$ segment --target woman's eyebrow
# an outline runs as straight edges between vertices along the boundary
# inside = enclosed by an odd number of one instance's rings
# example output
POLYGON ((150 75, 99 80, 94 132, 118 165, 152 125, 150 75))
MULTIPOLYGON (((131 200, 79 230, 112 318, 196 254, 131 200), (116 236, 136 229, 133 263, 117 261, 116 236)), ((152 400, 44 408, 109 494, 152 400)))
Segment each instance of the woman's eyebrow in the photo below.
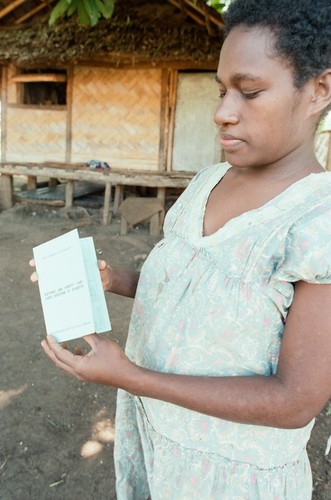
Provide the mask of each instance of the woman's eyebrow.
MULTIPOLYGON (((230 80, 234 83, 239 83, 243 81, 252 81, 256 82, 257 81, 261 81, 262 79, 261 77, 254 75, 250 73, 237 73, 232 76, 230 80)), ((216 73, 215 78, 216 82, 222 84, 222 80, 216 73)))

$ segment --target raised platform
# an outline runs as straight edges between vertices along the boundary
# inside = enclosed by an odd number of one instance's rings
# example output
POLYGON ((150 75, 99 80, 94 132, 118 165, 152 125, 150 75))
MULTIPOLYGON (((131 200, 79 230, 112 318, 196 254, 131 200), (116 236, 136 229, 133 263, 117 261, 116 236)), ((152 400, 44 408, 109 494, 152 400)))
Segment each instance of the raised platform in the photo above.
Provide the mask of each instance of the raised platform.
POLYGON ((93 170, 84 164, 46 163, 33 164, 31 163, 9 163, 0 163, 0 207, 4 209, 13 207, 13 175, 25 175, 28 179, 28 186, 31 190, 36 188, 36 181, 37 177, 42 177, 47 178, 51 181, 53 179, 61 179, 65 184, 65 206, 70 207, 73 205, 75 181, 84 182, 103 185, 105 188, 103 210, 103 223, 108 224, 110 220, 111 186, 115 186, 115 192, 113 204, 113 210, 116 214, 123 197, 123 186, 139 186, 152 187, 157 189, 157 197, 164 204, 166 188, 178 188, 185 189, 193 176, 194 172, 174 172, 126 171, 113 168, 109 170, 93 170))

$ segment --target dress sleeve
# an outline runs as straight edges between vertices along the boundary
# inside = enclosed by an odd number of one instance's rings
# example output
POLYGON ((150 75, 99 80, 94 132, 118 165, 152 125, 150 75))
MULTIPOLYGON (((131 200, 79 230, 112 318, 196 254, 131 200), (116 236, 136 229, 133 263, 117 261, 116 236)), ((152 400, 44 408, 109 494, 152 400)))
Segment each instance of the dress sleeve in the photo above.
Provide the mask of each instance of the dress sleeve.
POLYGON ((281 281, 294 282, 302 280, 311 283, 316 283, 324 284, 331 283, 331 205, 326 207, 321 206, 311 211, 290 227, 285 243, 284 257, 276 272, 276 277, 281 281))

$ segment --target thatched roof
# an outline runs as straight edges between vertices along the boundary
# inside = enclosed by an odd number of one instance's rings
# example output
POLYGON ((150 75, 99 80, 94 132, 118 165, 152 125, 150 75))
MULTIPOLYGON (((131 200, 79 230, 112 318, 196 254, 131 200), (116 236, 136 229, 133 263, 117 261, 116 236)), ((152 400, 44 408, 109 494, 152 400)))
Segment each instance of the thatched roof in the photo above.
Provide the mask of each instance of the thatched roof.
POLYGON ((37 8, 36 4, 53 4, 52 0, 45 2, 30 0, 16 0, 16 2, 0 2, 0 62, 13 62, 22 66, 45 65, 61 65, 71 62, 98 60, 114 62, 155 61, 190 61, 197 62, 217 60, 222 40, 222 33, 221 29, 222 19, 216 12, 206 11, 189 0, 135 0, 117 1, 113 17, 109 20, 102 20, 94 27, 87 28, 79 25, 75 19, 64 19, 52 27, 48 26, 49 9, 40 15, 40 11, 22 21, 23 14, 16 9, 30 6, 30 12, 37 8), (10 3, 18 6, 1 17, 1 13, 10 3))

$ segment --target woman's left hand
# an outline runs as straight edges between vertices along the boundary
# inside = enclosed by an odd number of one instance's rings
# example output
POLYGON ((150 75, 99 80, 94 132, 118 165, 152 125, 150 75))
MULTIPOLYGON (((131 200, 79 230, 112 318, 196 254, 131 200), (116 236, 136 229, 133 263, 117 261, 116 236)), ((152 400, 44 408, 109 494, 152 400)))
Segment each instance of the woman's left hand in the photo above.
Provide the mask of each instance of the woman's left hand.
POLYGON ((96 334, 84 336, 84 340, 90 345, 91 349, 87 354, 83 354, 79 348, 73 353, 57 342, 51 337, 47 337, 41 344, 45 353, 53 362, 58 367, 68 374, 82 381, 91 382, 108 385, 118 388, 129 388, 138 367, 128 359, 122 349, 113 341, 103 338, 96 334))

